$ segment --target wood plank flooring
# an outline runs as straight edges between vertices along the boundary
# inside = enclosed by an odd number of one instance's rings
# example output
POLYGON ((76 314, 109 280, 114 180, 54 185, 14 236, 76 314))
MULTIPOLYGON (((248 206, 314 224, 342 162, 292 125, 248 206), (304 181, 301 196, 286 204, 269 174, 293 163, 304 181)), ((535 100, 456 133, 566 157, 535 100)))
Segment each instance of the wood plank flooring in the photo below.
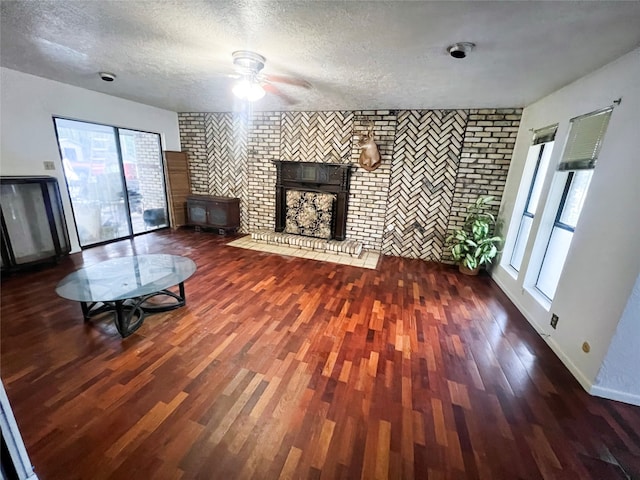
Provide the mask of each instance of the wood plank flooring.
POLYGON ((1 282, 1 375, 39 479, 436 479, 640 479, 640 408, 588 396, 488 276, 463 277, 453 267, 382 256, 377 271, 227 247, 228 238, 188 231, 156 233, 75 254, 53 268, 15 275, 1 282), (136 333, 122 341, 109 319, 84 324, 79 304, 55 296, 54 287, 61 278, 78 267, 133 253, 170 253, 188 256, 196 262, 199 270, 186 282, 187 307, 149 317, 136 333))

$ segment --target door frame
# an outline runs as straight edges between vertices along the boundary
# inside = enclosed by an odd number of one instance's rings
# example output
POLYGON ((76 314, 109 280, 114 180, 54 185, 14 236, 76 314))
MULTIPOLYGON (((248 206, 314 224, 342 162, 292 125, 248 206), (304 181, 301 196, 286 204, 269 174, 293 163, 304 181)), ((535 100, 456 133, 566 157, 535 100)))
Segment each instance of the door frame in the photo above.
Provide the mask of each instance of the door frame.
POLYGON ((162 145, 162 136, 160 133, 128 127, 119 126, 98 122, 58 115, 52 115, 52 119, 58 152, 67 194, 70 202, 71 212, 71 218, 73 218, 75 233, 79 247, 83 250, 124 240, 131 240, 137 236, 159 231, 170 228, 168 197, 168 188, 166 178, 166 170, 162 145), (123 195, 129 234, 117 238, 96 242, 86 245, 82 245, 78 231, 78 226, 72 198, 67 177, 64 171, 63 156, 60 143, 56 119, 67 120, 82 123, 112 128, 114 132, 117 153, 120 166, 120 176, 124 191, 127 191, 127 185, 119 130, 125 130, 156 135, 158 141, 159 161, 162 172, 161 177, 163 180, 164 207, 167 214, 167 226, 158 228, 148 231, 134 233, 131 217, 131 213, 128 193, 123 195))

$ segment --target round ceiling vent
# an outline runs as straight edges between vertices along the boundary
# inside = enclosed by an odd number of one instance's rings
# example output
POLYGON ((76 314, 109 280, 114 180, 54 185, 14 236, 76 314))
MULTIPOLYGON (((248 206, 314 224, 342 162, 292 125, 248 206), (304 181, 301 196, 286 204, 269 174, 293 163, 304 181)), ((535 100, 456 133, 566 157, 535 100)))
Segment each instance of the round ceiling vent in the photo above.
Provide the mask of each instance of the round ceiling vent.
POLYGON ((99 72, 99 75, 102 80, 106 82, 112 82, 115 80, 116 76, 115 74, 107 72, 99 72))
POLYGON ((472 51, 476 44, 469 42, 459 42, 452 45, 447 48, 448 53, 454 58, 460 59, 464 58, 472 51))

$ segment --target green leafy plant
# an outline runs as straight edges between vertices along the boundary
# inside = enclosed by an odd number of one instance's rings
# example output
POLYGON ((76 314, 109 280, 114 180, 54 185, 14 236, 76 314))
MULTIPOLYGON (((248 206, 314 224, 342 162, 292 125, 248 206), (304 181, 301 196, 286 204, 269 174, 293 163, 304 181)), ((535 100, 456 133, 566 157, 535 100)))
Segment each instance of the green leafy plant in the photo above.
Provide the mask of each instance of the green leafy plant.
POLYGON ((472 204, 467 207, 467 213, 463 228, 455 230, 447 239, 453 259, 457 262, 470 270, 474 270, 483 265, 491 264, 498 253, 498 246, 502 241, 502 237, 493 235, 493 231, 496 221, 494 215, 488 212, 493 196, 481 196, 472 204))

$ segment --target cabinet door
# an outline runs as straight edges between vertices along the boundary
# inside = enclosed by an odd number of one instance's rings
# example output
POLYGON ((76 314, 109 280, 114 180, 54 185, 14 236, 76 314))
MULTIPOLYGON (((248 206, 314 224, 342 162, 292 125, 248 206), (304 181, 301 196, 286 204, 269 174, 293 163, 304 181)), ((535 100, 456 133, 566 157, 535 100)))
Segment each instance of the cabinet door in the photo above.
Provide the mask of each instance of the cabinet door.
POLYGON ((205 225, 208 223, 207 218, 207 204, 203 202, 195 201, 188 201, 188 214, 189 224, 196 224, 205 225))
POLYGON ((208 203, 208 223, 214 226, 218 226, 222 227, 227 226, 228 221, 227 218, 227 204, 219 202, 213 201, 208 203))

